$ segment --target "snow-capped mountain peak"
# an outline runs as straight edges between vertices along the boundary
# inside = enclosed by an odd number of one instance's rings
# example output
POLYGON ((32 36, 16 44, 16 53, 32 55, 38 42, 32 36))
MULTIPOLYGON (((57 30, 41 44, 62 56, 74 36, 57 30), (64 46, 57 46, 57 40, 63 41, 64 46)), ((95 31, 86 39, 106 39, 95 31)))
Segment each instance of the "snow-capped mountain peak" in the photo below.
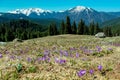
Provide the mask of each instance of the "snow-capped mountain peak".
POLYGON ((81 6, 77 6, 71 9, 68 9, 72 12, 81 12, 85 10, 88 11, 92 11, 94 10, 88 7, 81 6))
POLYGON ((14 11, 8 11, 9 13, 18 14, 23 14, 27 16, 28 16, 32 13, 37 13, 35 14, 40 15, 42 13, 51 13, 53 12, 49 10, 45 10, 38 8, 30 8, 28 9, 18 9, 14 11))
POLYGON ((82 6, 77 6, 73 9, 76 11, 80 11, 86 9, 86 7, 82 6))

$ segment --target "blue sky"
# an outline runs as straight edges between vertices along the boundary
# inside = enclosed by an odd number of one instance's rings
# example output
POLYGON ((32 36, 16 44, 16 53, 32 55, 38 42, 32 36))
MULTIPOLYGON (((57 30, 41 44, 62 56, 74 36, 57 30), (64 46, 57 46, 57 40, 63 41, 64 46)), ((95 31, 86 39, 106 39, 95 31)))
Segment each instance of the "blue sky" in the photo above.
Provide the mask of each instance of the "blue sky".
POLYGON ((108 12, 111 11, 117 12, 115 11, 120 11, 120 0, 0 0, 0 12, 4 12, 17 9, 30 8, 40 8, 44 9, 57 11, 64 10, 75 7, 76 6, 85 6, 90 7, 96 10, 100 11, 104 11, 108 12))

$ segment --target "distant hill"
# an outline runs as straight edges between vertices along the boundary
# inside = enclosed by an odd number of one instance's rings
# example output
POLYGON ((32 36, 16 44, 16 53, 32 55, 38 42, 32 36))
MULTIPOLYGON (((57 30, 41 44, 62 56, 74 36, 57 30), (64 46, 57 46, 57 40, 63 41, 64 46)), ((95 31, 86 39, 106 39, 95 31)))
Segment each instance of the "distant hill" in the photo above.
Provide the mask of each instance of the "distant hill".
POLYGON ((120 33, 120 16, 119 18, 113 19, 109 21, 104 22, 102 25, 102 27, 111 27, 113 31, 113 32, 120 33))
POLYGON ((0 23, 4 23, 9 21, 18 20, 22 20, 22 19, 31 21, 32 22, 33 22, 44 25, 44 26, 48 26, 49 24, 54 22, 55 23, 56 23, 59 28, 61 21, 61 20, 56 19, 52 18, 44 19, 34 18, 30 18, 26 16, 23 14, 20 15, 18 14, 4 13, 0 13, 1 14, 0 19, 0 23))
POLYGON ((46 30, 48 28, 44 26, 43 25, 36 22, 30 20, 20 19, 13 19, 15 20, 5 21, 2 23, 0 23, 0 26, 5 25, 2 27, 15 28, 13 29, 20 28, 27 29, 25 28, 37 29, 37 28, 41 29, 40 31, 44 30, 43 29, 46 30))
POLYGON ((50 25, 52 23, 56 23, 56 24, 59 28, 61 21, 61 20, 51 18, 45 19, 32 18, 28 19, 33 22, 35 22, 43 25, 46 26, 50 25))
POLYGON ((108 14, 120 17, 120 12, 108 12, 108 14))
POLYGON ((29 19, 29 17, 25 16, 27 15, 21 14, 16 14, 6 13, 2 13, 1 11, 0 16, 0 17, 4 17, 10 19, 29 19))
POLYGON ((10 19, 6 17, 0 16, 0 23, 5 21, 9 21, 10 19))

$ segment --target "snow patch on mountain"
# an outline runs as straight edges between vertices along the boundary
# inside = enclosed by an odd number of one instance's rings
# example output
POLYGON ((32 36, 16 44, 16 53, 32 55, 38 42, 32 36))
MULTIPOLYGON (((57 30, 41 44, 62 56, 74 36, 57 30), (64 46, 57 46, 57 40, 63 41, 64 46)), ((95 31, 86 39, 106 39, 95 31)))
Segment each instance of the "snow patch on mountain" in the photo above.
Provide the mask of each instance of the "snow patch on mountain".
POLYGON ((28 9, 18 9, 14 11, 8 11, 9 13, 18 14, 23 14, 27 16, 28 16, 32 13, 37 13, 35 14, 40 15, 42 13, 51 13, 53 12, 49 10, 45 10, 38 8, 30 8, 28 9))
POLYGON ((93 9, 92 9, 88 7, 81 6, 77 6, 71 9, 68 10, 71 12, 77 12, 88 11, 86 12, 90 11, 93 12, 93 9))
POLYGON ((86 9, 86 7, 82 6, 78 6, 74 8, 74 11, 78 12, 76 11, 81 11, 86 9))
POLYGON ((61 13, 65 11, 63 10, 59 11, 57 11, 61 13))

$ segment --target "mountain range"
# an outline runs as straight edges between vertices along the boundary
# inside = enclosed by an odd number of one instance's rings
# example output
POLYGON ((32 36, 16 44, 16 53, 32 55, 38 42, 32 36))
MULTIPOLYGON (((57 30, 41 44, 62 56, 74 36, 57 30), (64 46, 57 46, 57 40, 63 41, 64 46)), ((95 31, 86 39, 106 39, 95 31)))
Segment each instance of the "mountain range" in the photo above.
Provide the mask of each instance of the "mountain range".
POLYGON ((1 12, 0 15, 0 21, 2 21, 12 19, 50 19, 61 20, 65 20, 67 15, 68 16, 71 18, 71 22, 76 21, 77 24, 80 20, 81 19, 83 19, 86 23, 87 24, 88 24, 93 21, 95 22, 102 23, 106 21, 120 17, 120 12, 100 12, 91 8, 82 6, 76 6, 76 7, 68 9, 69 10, 59 11, 55 11, 45 10, 38 8, 21 9, 18 9, 13 11, 9 11, 6 13, 1 12))

